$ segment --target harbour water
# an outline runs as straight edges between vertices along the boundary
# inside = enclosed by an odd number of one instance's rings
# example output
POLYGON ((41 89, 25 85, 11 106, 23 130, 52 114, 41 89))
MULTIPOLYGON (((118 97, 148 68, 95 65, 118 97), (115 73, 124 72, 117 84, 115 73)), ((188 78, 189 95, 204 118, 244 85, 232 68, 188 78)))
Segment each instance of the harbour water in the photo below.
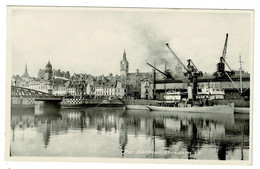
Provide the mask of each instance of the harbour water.
POLYGON ((10 152, 11 156, 24 157, 87 157, 110 158, 145 158, 211 160, 249 160, 249 114, 227 114, 183 113, 152 112, 145 110, 124 110, 121 108, 109 108, 93 107, 91 108, 69 109, 18 109, 16 108, 11 110, 11 135, 10 152))

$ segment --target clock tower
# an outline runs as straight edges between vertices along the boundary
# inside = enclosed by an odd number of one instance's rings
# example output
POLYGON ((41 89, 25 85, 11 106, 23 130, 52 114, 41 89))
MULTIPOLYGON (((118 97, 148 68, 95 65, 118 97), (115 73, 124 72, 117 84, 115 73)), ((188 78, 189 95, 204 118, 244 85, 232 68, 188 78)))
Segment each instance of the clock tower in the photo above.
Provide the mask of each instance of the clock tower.
POLYGON ((123 58, 120 62, 120 75, 126 77, 128 73, 129 68, 129 64, 126 57, 126 53, 124 49, 123 58))

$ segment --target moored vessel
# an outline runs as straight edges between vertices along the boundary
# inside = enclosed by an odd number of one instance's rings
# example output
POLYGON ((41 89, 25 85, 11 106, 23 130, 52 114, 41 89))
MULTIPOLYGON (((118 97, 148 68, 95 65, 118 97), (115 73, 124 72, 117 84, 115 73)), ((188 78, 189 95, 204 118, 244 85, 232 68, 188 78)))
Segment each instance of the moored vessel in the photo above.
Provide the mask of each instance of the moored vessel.
POLYGON ((119 100, 104 100, 99 104, 96 106, 100 107, 122 107, 125 105, 119 100))
POLYGON ((126 105, 125 108, 129 110, 149 110, 149 108, 145 105, 126 105))
POLYGON ((174 107, 156 106, 146 106, 152 111, 163 111, 180 112, 189 112, 206 113, 234 113, 234 103, 231 103, 227 105, 223 105, 207 106, 201 106, 203 107, 196 106, 178 107, 174 107))
POLYGON ((248 114, 250 113, 250 108, 248 107, 235 107, 234 110, 235 113, 239 113, 248 114))

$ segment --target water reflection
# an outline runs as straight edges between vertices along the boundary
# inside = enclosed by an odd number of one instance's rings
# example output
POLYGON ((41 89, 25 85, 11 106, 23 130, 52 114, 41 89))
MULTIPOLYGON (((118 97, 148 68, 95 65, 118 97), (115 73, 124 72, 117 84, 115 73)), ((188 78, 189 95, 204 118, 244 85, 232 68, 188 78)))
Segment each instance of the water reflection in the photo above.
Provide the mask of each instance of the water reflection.
POLYGON ((85 109, 12 109, 11 124, 12 133, 11 154, 15 156, 24 156, 25 154, 31 156, 44 156, 48 155, 59 156, 75 156, 98 157, 145 158, 160 158, 203 159, 236 160, 248 160, 249 152, 249 115, 229 115, 190 113, 173 113, 141 111, 124 111, 119 108, 88 108, 85 109), (64 151, 65 145, 71 145, 70 150, 64 151), (42 139, 38 139, 41 135, 42 139))

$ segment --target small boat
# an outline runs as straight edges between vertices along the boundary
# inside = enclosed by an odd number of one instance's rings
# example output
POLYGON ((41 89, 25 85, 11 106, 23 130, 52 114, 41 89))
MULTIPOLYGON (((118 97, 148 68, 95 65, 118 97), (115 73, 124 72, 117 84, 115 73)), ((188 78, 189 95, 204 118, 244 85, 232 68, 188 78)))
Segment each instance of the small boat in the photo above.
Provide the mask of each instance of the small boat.
POLYGON ((124 107, 128 110, 149 110, 149 108, 145 105, 127 105, 124 107))
POLYGON ((98 103, 97 107, 122 107, 125 105, 119 100, 103 100, 99 105, 98 103))
POLYGON ((240 113, 249 114, 250 112, 250 108, 246 107, 235 107, 234 110, 235 113, 240 113))
POLYGON ((152 111, 163 111, 180 112, 189 112, 206 113, 234 113, 234 103, 232 103, 228 105, 222 105, 208 106, 196 107, 198 106, 186 107, 173 107, 155 106, 146 106, 152 111))

